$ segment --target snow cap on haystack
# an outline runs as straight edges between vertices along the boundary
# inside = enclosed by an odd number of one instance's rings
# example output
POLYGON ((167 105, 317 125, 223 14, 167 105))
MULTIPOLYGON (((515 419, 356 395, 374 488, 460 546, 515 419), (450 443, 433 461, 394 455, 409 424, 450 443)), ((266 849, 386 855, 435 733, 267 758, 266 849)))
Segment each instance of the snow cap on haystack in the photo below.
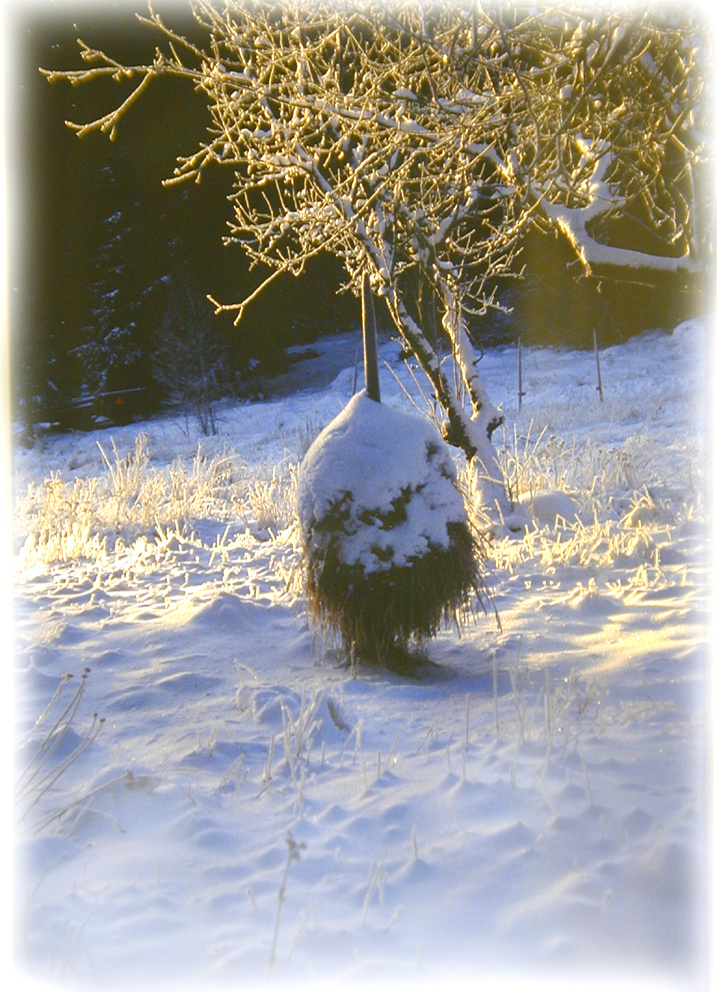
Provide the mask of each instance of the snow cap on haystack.
POLYGON ((298 476, 297 507, 306 568, 307 592, 311 611, 322 626, 340 634, 346 650, 383 660, 387 654, 434 636, 442 619, 454 618, 470 593, 481 591, 477 545, 468 523, 464 503, 457 489, 455 467, 447 446, 429 419, 373 401, 364 391, 354 396, 342 413, 324 429, 307 453, 298 476))

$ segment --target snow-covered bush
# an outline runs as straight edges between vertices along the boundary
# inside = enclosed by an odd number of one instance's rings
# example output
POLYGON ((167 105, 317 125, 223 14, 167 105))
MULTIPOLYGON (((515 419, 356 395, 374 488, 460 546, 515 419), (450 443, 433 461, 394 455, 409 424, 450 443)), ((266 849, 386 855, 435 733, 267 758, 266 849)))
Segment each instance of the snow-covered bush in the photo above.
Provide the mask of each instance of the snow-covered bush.
POLYGON ((457 618, 471 592, 481 597, 481 548, 468 522, 462 498, 456 487, 456 471, 448 448, 428 419, 377 403, 361 391, 319 435, 302 462, 297 483, 297 509, 305 561, 307 597, 312 614, 325 631, 339 633, 346 653, 383 661, 435 635, 443 619, 457 618))

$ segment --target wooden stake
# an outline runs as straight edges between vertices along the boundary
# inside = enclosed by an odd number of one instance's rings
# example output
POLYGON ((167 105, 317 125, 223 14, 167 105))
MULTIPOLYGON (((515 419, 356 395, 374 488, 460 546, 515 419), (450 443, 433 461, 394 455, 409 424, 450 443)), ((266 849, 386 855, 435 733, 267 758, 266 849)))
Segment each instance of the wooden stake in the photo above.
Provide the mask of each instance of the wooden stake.
POLYGON ((362 317, 364 356, 364 366, 366 391, 369 398, 380 403, 380 393, 378 363, 378 357, 375 316, 369 276, 366 272, 363 277, 362 290, 362 317))
POLYGON ((596 328, 593 329, 594 348, 596 361, 598 385, 596 387, 599 393, 600 401, 604 401, 600 364, 599 352, 598 345, 596 328))
POLYGON ((353 381, 352 396, 356 394, 357 388, 358 377, 359 357, 359 350, 357 347, 355 357, 354 374, 353 381))
POLYGON ((519 410, 522 410, 522 399, 525 394, 523 390, 522 379, 522 343, 519 335, 518 342, 518 390, 519 410))

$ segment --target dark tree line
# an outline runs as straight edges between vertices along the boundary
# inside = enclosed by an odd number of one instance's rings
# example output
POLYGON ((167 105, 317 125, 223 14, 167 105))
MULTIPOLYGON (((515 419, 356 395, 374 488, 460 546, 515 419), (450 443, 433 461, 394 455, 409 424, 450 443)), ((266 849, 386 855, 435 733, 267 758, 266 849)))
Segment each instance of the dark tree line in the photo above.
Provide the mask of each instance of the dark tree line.
MULTIPOLYGON (((285 347, 357 323, 359 308, 349 297, 335 295, 342 277, 337 265, 325 258, 310 274, 311 294, 289 277, 257 307, 239 332, 228 318, 215 318, 205 294, 233 295, 252 278, 241 252, 222 248, 226 220, 222 208, 232 183, 220 170, 208 170, 200 186, 165 188, 161 185, 179 151, 192 149, 206 130, 206 109, 188 88, 167 79, 136 108, 130 128, 119 129, 113 142, 98 134, 78 140, 64 122, 94 115, 115 95, 112 85, 71 87, 49 85, 38 68, 69 68, 78 65, 77 36, 111 46, 122 58, 144 57, 149 40, 127 7, 113 18, 81 8, 53 19, 36 12, 19 16, 15 26, 21 71, 13 97, 24 129, 14 140, 18 227, 13 232, 11 338, 13 415, 28 422, 55 420, 66 426, 87 423, 70 402, 101 392, 141 390, 140 413, 151 413, 176 397, 159 365, 168 323, 189 296, 199 311, 205 310, 214 334, 213 348, 222 354, 222 376, 215 386, 225 393, 253 389, 248 363, 270 372, 282 367, 285 347)), ((100 409, 117 415, 111 399, 100 409)))

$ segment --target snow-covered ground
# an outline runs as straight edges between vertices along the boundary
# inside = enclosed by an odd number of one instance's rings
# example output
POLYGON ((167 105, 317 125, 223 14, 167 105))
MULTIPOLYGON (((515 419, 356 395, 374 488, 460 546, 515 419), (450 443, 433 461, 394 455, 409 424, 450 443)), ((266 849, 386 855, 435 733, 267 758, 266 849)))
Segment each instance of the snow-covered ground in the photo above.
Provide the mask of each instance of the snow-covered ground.
MULTIPOLYGON (((438 635, 427 662, 408 675, 346 665, 309 627, 303 606, 293 500, 296 466, 311 440, 352 396, 354 343, 345 338, 323 342, 328 365, 342 347, 349 366, 330 383, 263 402, 221 406, 218 437, 202 439, 180 416, 86 435, 56 436, 14 454, 17 819, 16 951, 19 973, 64 988, 202 989, 300 986, 363 987, 515 983, 668 987, 700 988, 708 979, 710 568, 707 443, 707 330, 694 321, 667 333, 645 335, 601 352, 604 403, 598 398, 593 354, 534 349, 523 352, 524 409, 517 411, 517 349, 508 346, 485 353, 480 372, 507 416, 502 455, 515 494, 534 510, 536 525, 522 536, 497 534, 491 545, 488 580, 496 610, 438 635)), ((397 408, 426 403, 391 342, 383 344, 382 399, 397 408)))

